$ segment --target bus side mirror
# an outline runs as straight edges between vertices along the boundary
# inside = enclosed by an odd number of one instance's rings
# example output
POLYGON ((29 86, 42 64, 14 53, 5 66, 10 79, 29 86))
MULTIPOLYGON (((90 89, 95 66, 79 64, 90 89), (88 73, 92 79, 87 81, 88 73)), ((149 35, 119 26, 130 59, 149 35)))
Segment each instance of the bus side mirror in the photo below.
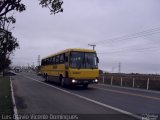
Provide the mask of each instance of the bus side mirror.
POLYGON ((97 63, 99 63, 99 58, 97 56, 97 63))
POLYGON ((68 56, 65 57, 65 62, 68 62, 68 56))

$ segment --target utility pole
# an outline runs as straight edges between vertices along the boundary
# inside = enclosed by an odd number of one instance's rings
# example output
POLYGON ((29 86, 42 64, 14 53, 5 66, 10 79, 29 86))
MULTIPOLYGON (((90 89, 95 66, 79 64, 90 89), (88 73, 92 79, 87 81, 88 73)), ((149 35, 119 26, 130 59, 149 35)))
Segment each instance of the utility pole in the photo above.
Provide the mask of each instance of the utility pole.
POLYGON ((38 65, 39 67, 40 65, 40 55, 38 55, 38 61, 37 59, 38 65))
POLYGON ((116 68, 117 70, 117 66, 112 66, 112 73, 116 72, 115 71, 116 68))
POLYGON ((33 63, 33 69, 34 67, 34 61, 33 63))
POLYGON ((88 44, 88 46, 92 46, 93 48, 94 51, 96 46, 95 44, 88 44))
POLYGON ((121 72, 121 63, 119 61, 118 68, 120 74, 121 72))
POLYGON ((114 67, 112 65, 112 74, 114 71, 114 67))

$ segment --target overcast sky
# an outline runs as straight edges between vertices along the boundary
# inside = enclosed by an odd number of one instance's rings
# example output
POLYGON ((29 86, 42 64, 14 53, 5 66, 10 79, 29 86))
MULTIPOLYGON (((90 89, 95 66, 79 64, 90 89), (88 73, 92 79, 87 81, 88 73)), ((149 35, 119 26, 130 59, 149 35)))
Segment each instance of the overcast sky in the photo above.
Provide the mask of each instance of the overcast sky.
POLYGON ((12 31, 17 38, 20 44, 20 49, 17 49, 13 57, 13 65, 24 65, 33 64, 37 65, 38 54, 42 58, 53 53, 69 48, 84 48, 93 49, 87 44, 96 44, 96 49, 100 61, 99 68, 110 72, 118 72, 118 64, 121 63, 121 72, 125 72, 129 73, 133 72, 148 73, 160 73, 160 39, 159 41, 160 33, 160 13, 159 15, 160 7, 160 0, 65 0, 63 5, 64 11, 63 13, 59 13, 55 15, 50 15, 49 9, 40 7, 38 0, 25 0, 23 3, 27 5, 27 10, 22 13, 16 13, 15 16, 17 21, 15 25, 15 29, 12 31))

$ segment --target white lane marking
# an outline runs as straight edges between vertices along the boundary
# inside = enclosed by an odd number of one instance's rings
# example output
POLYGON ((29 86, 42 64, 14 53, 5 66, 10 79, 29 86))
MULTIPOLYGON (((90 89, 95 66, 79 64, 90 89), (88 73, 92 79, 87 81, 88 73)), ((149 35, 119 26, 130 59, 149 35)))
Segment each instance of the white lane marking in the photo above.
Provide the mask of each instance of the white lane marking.
POLYGON ((88 101, 96 104, 110 109, 120 112, 120 113, 128 115, 138 119, 142 119, 142 117, 129 112, 115 107, 102 103, 91 99, 77 94, 70 92, 60 88, 54 86, 43 82, 30 77, 23 75, 25 77, 32 80, 40 83, 48 86, 56 89, 69 94, 80 98, 88 101))
POLYGON ((160 94, 160 91, 148 90, 136 88, 128 87, 122 86, 124 87, 112 85, 111 87, 111 85, 103 84, 100 83, 96 85, 109 87, 116 88, 118 88, 130 90, 136 91, 145 92, 157 94, 160 94))
POLYGON ((108 89, 104 88, 101 88, 93 86, 91 87, 102 90, 116 93, 123 94, 127 95, 140 97, 150 99, 156 100, 160 101, 160 98, 158 97, 149 96, 140 94, 137 94, 129 92, 117 90, 108 89))
MULTIPOLYGON (((12 82, 11 77, 10 75, 10 81, 11 93, 13 105, 13 111, 15 116, 18 116, 18 112, 17 109, 14 95, 12 82)), ((15 120, 19 120, 19 118, 17 117, 15 117, 15 120)))

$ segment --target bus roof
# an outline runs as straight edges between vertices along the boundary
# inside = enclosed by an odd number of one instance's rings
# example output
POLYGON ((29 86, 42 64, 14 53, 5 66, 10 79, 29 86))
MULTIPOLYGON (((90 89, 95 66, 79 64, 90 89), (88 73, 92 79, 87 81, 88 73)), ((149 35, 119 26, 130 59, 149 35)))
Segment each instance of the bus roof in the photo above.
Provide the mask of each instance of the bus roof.
POLYGON ((43 58, 44 59, 55 56, 59 54, 61 54, 67 52, 73 51, 84 52, 97 52, 94 50, 89 49, 77 48, 68 48, 70 49, 66 49, 61 51, 54 54, 52 54, 48 56, 43 58))

